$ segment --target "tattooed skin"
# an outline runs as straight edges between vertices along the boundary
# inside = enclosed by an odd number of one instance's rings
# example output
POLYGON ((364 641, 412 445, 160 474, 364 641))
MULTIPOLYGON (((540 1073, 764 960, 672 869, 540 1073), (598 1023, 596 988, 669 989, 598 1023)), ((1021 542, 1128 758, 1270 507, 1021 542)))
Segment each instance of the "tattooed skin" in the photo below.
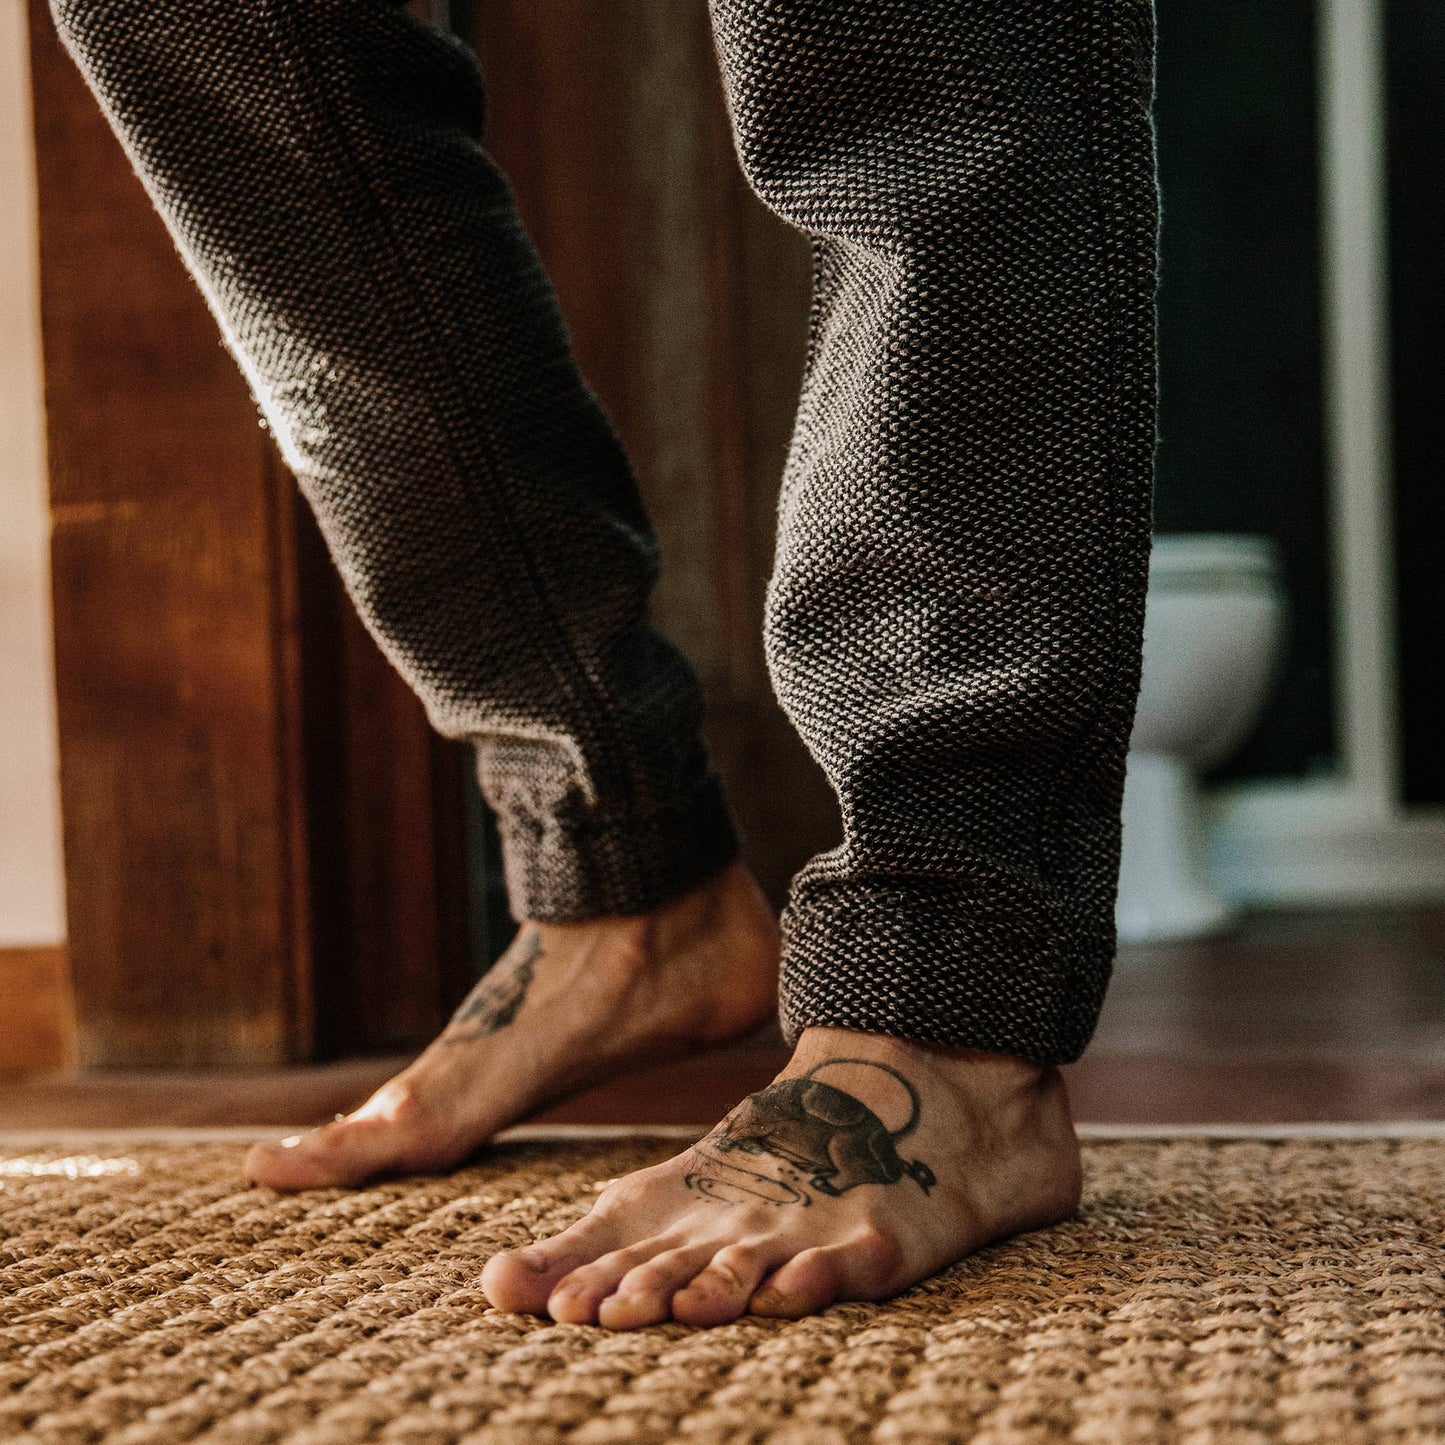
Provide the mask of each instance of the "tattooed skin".
POLYGON ((921 1160, 903 1161, 896 1144, 917 1126, 921 1108, 917 1091, 902 1074, 889 1066, 867 1060, 838 1058, 825 1061, 803 1077, 781 1081, 749 1097, 723 1124, 693 1149, 698 1168, 686 1176, 687 1187, 706 1198, 727 1203, 761 1200, 778 1206, 813 1203, 809 1190, 831 1198, 864 1184, 891 1185, 909 1177, 927 1194, 937 1181, 932 1169, 921 1160), (822 1070, 841 1065, 879 1070, 895 1081, 907 1102, 907 1118, 891 1130, 873 1110, 848 1091, 816 1077, 822 1070))
POLYGON ((449 1044, 465 1044, 496 1033, 513 1022, 524 1002, 534 976, 536 962, 542 955, 540 932, 531 928, 515 945, 516 956, 503 962, 481 979, 458 1008, 439 1041, 449 1044))

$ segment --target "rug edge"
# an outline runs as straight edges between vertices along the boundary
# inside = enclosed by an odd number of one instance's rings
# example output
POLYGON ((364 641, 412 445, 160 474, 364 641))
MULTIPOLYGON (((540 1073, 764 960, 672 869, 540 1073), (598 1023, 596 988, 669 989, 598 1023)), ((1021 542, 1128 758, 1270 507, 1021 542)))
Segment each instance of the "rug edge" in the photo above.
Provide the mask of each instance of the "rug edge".
MULTIPOLYGON (((1445 1139, 1445 1120, 1370 1121, 1190 1124, 1086 1123, 1077 1126, 1080 1138, 1086 1142, 1120 1139, 1214 1139, 1225 1140, 1276 1139, 1366 1140, 1371 1139, 1445 1139)), ((104 1128, 0 1129, 0 1148, 61 1146, 187 1143, 241 1143, 286 1136, 313 1126, 237 1125, 104 1128)), ((516 1126, 497 1135, 496 1143, 585 1142, 635 1138, 692 1141, 708 1131, 711 1125, 632 1125, 541 1124, 516 1126)))

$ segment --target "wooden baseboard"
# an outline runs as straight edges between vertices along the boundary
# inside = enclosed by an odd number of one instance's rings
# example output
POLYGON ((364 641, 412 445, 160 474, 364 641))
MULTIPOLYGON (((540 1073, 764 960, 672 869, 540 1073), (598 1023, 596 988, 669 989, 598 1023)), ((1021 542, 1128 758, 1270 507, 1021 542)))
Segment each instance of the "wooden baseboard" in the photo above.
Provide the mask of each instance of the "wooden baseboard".
POLYGON ((63 946, 41 947, 0 947, 0 1076, 12 1077, 51 1072, 72 1066, 75 1052, 75 1014, 67 952, 63 946))

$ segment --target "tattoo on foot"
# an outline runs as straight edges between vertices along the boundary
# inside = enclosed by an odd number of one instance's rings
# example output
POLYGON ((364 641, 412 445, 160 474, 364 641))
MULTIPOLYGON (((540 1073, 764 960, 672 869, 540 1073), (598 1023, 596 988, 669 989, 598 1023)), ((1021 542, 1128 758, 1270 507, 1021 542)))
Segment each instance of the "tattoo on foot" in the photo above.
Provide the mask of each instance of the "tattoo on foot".
POLYGON ((449 1044, 465 1044, 496 1033, 512 1023, 523 1005, 534 976, 536 962, 542 955, 540 932, 534 928, 528 930, 514 946, 518 951, 515 959, 505 960, 478 982, 456 1011, 438 1041, 449 1044))
POLYGON ((685 1177, 688 1188, 718 1202, 741 1202, 740 1195, 778 1205, 813 1203, 807 1189, 832 1198, 862 1184, 890 1185, 911 1177, 927 1195, 937 1181, 932 1169, 921 1160, 903 1161, 896 1144, 917 1126, 922 1108, 917 1091, 903 1075, 888 1065, 860 1059, 829 1059, 802 1077, 778 1082, 749 1097, 728 1119, 693 1149, 699 1167, 685 1177), (846 1090, 815 1077, 825 1069, 843 1065, 880 1070, 898 1085, 907 1116, 893 1129, 872 1109, 846 1090), (774 1172, 765 1175, 728 1156, 773 1161, 774 1172))

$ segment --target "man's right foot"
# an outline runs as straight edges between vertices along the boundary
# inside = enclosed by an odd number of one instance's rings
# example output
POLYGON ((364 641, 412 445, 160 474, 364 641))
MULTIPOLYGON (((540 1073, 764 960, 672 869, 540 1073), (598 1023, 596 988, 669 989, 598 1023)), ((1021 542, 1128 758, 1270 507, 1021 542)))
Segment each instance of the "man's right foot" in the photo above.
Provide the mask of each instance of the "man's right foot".
POLYGON ((562 925, 524 923, 505 955, 468 996, 447 1027, 420 1057, 353 1113, 302 1136, 252 1147, 244 1166, 250 1180, 281 1190, 355 1184, 377 1175, 443 1170, 461 1162, 500 1130, 553 1101, 632 1067, 724 1043, 753 1031, 776 1011, 779 942, 776 919, 749 871, 739 863, 652 914, 562 925))

